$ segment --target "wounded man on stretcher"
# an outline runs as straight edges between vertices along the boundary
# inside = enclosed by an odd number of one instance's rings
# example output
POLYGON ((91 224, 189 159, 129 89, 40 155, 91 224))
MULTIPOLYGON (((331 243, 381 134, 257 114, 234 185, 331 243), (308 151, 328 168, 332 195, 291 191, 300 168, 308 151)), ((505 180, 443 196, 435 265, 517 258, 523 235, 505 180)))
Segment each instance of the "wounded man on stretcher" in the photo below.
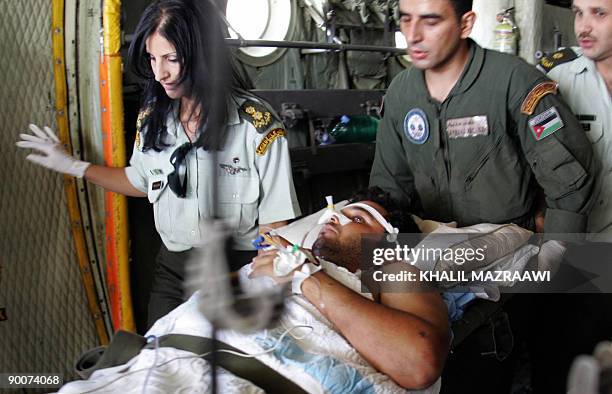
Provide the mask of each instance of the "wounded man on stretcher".
MULTIPOLYGON (((363 291, 359 276, 359 266, 362 235, 454 231, 445 226, 417 220, 419 227, 409 214, 402 212, 381 189, 374 188, 353 196, 352 202, 340 209, 329 202, 328 208, 277 231, 271 242, 276 244, 289 240, 295 247, 271 249, 261 254, 239 272, 243 287, 278 286, 289 281, 294 295, 285 300, 285 311, 275 327, 247 334, 231 330, 217 330, 217 339, 256 359, 290 380, 306 392, 404 392, 408 390, 429 393, 439 392, 441 384, 440 376, 449 350, 451 339, 450 320, 453 314, 439 290, 428 290, 417 281, 402 284, 406 289, 386 292, 384 287, 375 295, 363 291)), ((145 385, 147 392, 208 392, 211 384, 210 365, 206 360, 191 352, 163 346, 149 346, 124 364, 95 371, 87 380, 71 382, 63 387, 59 392, 141 392, 145 385)), ((186 302, 156 322, 146 335, 157 338, 170 333, 210 338, 212 327, 199 311, 206 300, 205 291, 198 291, 186 302)), ((525 243, 532 233, 513 225, 486 225, 482 230, 475 226, 466 232, 513 233, 513 238, 525 240, 516 253, 498 252, 501 256, 488 256, 506 266, 523 267, 528 259, 538 252, 537 247, 525 243)), ((217 376, 220 392, 264 392, 261 388, 222 367, 217 376)), ((418 265, 395 262, 384 266, 385 273, 400 270, 418 271, 418 265)), ((486 298, 496 298, 484 283, 474 287, 474 293, 486 298)), ((481 269, 492 266, 490 260, 481 269)))

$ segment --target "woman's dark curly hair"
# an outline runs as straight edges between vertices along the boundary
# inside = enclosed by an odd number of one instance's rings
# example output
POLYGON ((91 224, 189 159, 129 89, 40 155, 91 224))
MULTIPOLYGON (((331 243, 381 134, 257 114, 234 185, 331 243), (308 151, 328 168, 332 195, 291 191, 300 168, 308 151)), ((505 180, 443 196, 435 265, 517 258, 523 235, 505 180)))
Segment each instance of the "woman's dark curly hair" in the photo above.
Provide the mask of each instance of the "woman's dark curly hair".
POLYGON ((390 194, 382 190, 380 187, 375 186, 367 189, 361 190, 353 194, 349 201, 352 203, 360 201, 371 201, 376 203, 383 207, 387 212, 386 218, 389 222, 392 225, 398 229, 400 233, 421 233, 417 225, 413 219, 410 212, 404 209, 391 198, 390 194))

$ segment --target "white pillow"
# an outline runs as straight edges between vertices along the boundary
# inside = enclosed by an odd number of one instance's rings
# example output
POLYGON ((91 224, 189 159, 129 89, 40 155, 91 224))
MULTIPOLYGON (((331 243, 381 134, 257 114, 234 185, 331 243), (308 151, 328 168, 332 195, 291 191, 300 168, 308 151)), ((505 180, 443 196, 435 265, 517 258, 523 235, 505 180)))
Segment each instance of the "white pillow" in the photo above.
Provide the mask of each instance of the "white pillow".
MULTIPOLYGON (((534 248, 523 248, 534 233, 513 224, 496 225, 492 224, 480 224, 472 226, 457 228, 440 225, 427 236, 414 248, 413 257, 413 264, 422 271, 463 271, 468 272, 485 269, 490 269, 514 261, 522 261, 521 257, 533 253, 534 248), (430 250, 450 250, 454 252, 463 249, 470 249, 474 251, 479 251, 479 258, 464 259, 463 262, 451 259, 446 259, 438 253, 422 253, 417 256, 416 249, 430 250)), ((452 256, 460 256, 457 252, 452 256)))
MULTIPOLYGON (((286 226, 284 226, 274 230, 274 234, 281 236, 292 244, 296 244, 304 248, 311 249, 319 234, 323 226, 317 223, 320 218, 327 208, 324 208, 319 211, 310 215, 295 221, 286 226)), ((334 205, 338 211, 348 204, 348 200, 344 200, 334 205)))

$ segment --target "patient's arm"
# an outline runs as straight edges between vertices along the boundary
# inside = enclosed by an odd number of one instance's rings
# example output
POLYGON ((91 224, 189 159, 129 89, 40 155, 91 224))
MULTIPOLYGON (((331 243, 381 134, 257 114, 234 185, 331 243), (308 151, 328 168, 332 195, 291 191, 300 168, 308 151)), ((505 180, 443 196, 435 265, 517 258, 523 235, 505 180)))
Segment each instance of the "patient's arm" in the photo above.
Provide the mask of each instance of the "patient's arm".
MULTIPOLYGON (((371 301, 352 291, 321 271, 302 282, 302 292, 339 330, 363 357, 369 361, 375 368, 391 377, 398 384, 409 389, 423 389, 434 383, 440 375, 449 349, 450 341, 449 336, 450 332, 446 307, 438 293, 420 292, 408 288, 404 291, 386 292, 381 293, 381 304, 371 301)), ((414 268, 402 262, 385 268, 392 270, 414 268)))

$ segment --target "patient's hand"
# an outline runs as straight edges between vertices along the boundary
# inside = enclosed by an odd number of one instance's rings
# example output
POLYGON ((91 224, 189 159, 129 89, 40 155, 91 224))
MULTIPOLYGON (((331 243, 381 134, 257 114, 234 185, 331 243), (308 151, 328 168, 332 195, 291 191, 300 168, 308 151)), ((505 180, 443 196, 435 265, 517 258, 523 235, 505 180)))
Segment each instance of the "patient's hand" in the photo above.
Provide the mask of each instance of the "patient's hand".
POLYGON ((264 251, 252 260, 252 271, 249 275, 249 278, 268 277, 275 281, 278 284, 283 283, 290 282, 292 278, 292 272, 288 275, 280 277, 275 275, 274 270, 274 260, 278 255, 278 250, 270 250, 268 251, 264 251))
MULTIPOLYGON (((264 236, 264 240, 261 244, 271 246, 276 246, 277 248, 289 246, 292 244, 284 238, 278 235, 262 234, 263 238, 264 236)), ((258 252, 258 256, 265 254, 265 248, 263 249, 259 249, 258 252)))
POLYGON ((313 261, 314 257, 309 250, 300 248, 296 246, 283 246, 274 241, 274 244, 280 249, 271 250, 263 252, 252 260, 250 278, 255 278, 263 276, 267 276, 277 283, 285 283, 292 280, 295 272, 301 268, 309 259, 313 261))

